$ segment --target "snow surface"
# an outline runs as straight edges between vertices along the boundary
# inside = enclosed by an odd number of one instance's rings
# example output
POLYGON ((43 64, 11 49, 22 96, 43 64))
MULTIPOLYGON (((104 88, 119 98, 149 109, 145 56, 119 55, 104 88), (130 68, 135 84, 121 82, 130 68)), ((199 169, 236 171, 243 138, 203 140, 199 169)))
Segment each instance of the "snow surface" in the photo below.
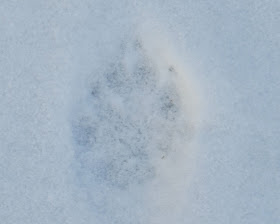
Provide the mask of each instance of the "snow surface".
POLYGON ((155 224, 159 223, 194 224, 235 223, 246 224, 280 223, 280 73, 280 2, 276 0, 198 1, 180 0, 165 1, 59 0, 28 0, 24 1, 2 0, 0 4, 0 219, 2 224, 45 224, 56 223, 79 224, 155 224))

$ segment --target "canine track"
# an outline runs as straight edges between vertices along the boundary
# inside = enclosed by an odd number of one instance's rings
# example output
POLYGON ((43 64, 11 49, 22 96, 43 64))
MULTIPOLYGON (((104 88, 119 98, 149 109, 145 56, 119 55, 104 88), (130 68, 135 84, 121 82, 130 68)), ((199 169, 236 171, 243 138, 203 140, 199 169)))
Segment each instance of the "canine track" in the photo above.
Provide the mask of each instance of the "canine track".
MULTIPOLYGON (((108 66, 107 70, 102 74, 95 72, 95 77, 89 86, 86 102, 80 109, 79 115, 72 125, 73 136, 76 143, 75 155, 76 161, 79 166, 78 177, 82 186, 89 190, 89 194, 98 194, 99 189, 107 189, 102 191, 100 200, 104 206, 108 192, 128 192, 135 186, 144 188, 159 181, 170 178, 172 171, 176 172, 181 169, 179 161, 184 160, 183 154, 194 135, 194 128, 192 114, 188 112, 193 109, 188 100, 190 96, 185 95, 184 79, 180 80, 185 74, 179 74, 183 69, 177 68, 176 63, 168 62, 159 54, 159 58, 155 58, 145 41, 139 38, 120 46, 120 53, 115 63, 108 66)), ((91 200, 95 207, 102 207, 95 198, 91 200)), ((109 208, 102 208, 109 211, 109 208)), ((130 205, 121 205, 125 207, 130 205)))

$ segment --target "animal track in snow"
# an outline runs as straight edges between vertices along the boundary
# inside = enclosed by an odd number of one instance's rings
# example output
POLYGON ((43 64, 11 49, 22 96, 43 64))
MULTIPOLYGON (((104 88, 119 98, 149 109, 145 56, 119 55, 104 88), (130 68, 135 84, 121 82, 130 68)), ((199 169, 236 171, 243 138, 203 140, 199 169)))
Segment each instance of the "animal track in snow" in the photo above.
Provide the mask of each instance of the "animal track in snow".
POLYGON ((80 116, 73 124, 73 133, 77 147, 75 153, 81 168, 81 174, 92 182, 120 189, 126 188, 132 184, 139 184, 148 182, 156 178, 161 169, 157 165, 170 157, 169 155, 179 150, 178 145, 188 143, 193 135, 193 125, 186 109, 186 99, 177 84, 183 82, 178 75, 175 65, 166 63, 163 67, 157 63, 161 56, 155 60, 147 48, 143 47, 144 43, 139 39, 121 47, 120 54, 115 64, 109 66, 106 72, 95 77, 88 92, 87 112, 83 114, 85 108, 81 108, 80 116))

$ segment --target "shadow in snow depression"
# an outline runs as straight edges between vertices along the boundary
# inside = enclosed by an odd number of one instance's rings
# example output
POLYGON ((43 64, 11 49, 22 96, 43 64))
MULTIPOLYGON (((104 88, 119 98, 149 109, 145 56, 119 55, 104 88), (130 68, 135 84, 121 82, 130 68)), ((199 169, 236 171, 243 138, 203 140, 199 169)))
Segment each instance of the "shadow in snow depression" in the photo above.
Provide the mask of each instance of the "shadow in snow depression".
POLYGON ((137 39, 121 46, 118 58, 114 64, 109 65, 105 73, 96 75, 89 88, 85 103, 79 106, 79 114, 72 124, 73 135, 76 143, 75 156, 78 167, 77 177, 82 185, 95 195, 91 200, 99 209, 98 196, 104 207, 104 201, 110 192, 126 192, 134 186, 145 188, 165 176, 165 169, 172 170, 172 166, 180 166, 175 160, 177 154, 180 158, 182 152, 187 150, 188 144, 194 136, 194 126, 191 116, 188 112, 190 106, 187 101, 189 96, 185 96, 177 85, 183 85, 182 74, 178 74, 176 65, 171 62, 160 67, 156 60, 161 60, 160 56, 155 60, 145 46, 145 41, 137 39))

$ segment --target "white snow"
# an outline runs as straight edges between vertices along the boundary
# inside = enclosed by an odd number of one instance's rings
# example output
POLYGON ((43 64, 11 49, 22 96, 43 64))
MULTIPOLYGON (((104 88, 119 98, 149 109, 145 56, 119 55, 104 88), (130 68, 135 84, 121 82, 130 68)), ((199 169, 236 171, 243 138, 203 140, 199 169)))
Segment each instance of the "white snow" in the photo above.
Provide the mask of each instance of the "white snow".
POLYGON ((144 224, 255 223, 280 223, 280 163, 279 140, 280 53, 279 1, 208 1, 115 1, 110 0, 60 1, 20 1, 12 0, 0 2, 0 219, 2 224, 63 223, 73 224, 134 223, 144 224))

